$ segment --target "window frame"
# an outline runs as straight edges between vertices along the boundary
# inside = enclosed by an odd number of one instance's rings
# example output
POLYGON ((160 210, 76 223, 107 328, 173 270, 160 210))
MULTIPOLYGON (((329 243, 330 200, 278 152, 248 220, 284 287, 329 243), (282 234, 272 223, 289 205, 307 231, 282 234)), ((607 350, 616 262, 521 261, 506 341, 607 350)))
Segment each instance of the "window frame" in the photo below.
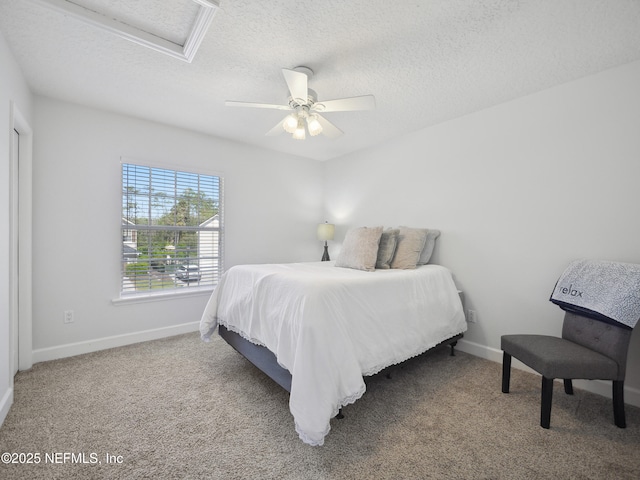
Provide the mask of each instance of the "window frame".
MULTIPOLYGON (((172 164, 164 164, 160 162, 149 162, 127 157, 121 157, 120 168, 120 222, 119 234, 120 238, 119 259, 120 264, 119 287, 119 297, 112 303, 143 301, 171 298, 179 296, 210 293, 217 285, 224 271, 224 175, 219 172, 208 171, 202 168, 196 168, 172 164), (125 254, 125 234, 135 232, 136 236, 141 232, 145 232, 149 235, 156 231, 209 232, 213 234, 214 241, 206 245, 213 250, 209 257, 204 257, 211 260, 211 279, 203 284, 198 280, 196 285, 178 283, 178 279, 174 275, 172 287, 164 284, 162 288, 153 288, 138 290, 126 290, 125 285, 125 277, 127 261, 125 254), (177 178, 181 175, 198 177, 198 183, 201 177, 213 177, 217 183, 217 212, 206 220, 197 226, 181 225, 172 224, 168 225, 158 225, 153 223, 153 217, 149 206, 148 225, 140 224, 131 229, 127 223, 130 217, 125 216, 125 169, 127 165, 136 168, 149 170, 150 180, 147 184, 149 190, 143 197, 147 196, 150 202, 154 197, 153 183, 153 170, 166 171, 174 175, 174 185, 181 186, 177 178), (218 225, 214 227, 201 227, 206 223, 213 220, 217 216, 218 225), (215 232, 217 232, 217 250, 216 245, 215 232)), ((199 252, 195 262, 200 266, 203 256, 199 252)), ((150 249, 146 252, 150 264, 153 259, 150 249)), ((176 271, 179 267, 178 257, 176 257, 176 271)), ((174 202, 179 195, 177 187, 174 202)), ((216 199, 214 194, 214 206, 216 199)))

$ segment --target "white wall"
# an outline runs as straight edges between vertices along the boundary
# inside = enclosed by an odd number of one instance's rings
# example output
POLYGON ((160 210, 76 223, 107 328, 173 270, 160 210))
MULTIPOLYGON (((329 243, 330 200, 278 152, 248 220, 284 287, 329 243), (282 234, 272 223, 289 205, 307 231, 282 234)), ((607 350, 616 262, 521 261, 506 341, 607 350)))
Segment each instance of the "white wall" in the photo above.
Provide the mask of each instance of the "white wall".
POLYGON ((10 219, 9 215, 10 169, 10 133, 12 129, 10 115, 12 102, 25 118, 27 122, 31 123, 32 112, 31 97, 29 90, 20 70, 11 53, 1 32, 0 33, 0 250, 2 270, 0 277, 0 423, 1 425, 13 400, 13 378, 9 353, 10 335, 9 312, 9 274, 7 268, 9 263, 10 219))
POLYGON ((222 174, 225 182, 225 268, 240 263, 314 261, 321 255, 321 246, 315 237, 316 224, 322 220, 322 163, 264 151, 204 135, 41 97, 36 97, 35 108, 33 184, 34 236, 33 252, 34 274, 33 336, 34 362, 149 338, 196 329, 208 295, 132 304, 113 304, 112 300, 119 297, 120 277, 121 155, 160 165, 222 174), (63 310, 74 310, 75 323, 63 324, 63 310))
MULTIPOLYGON (((640 68, 638 61, 413 133, 381 146, 327 162, 325 203, 328 219, 341 225, 335 236, 341 239, 347 227, 361 225, 409 226, 439 228, 443 232, 437 244, 434 262, 450 267, 460 288, 466 293, 467 307, 477 310, 478 324, 471 325, 461 348, 501 362, 500 335, 514 333, 560 334, 562 311, 548 301, 556 280, 570 261, 579 257, 640 263, 640 68)), ((633 333, 628 361, 626 400, 640 406, 640 332, 633 333)), ((611 386, 589 381, 588 389, 608 392, 611 386)), ((333 243, 334 256, 340 245, 333 243)))

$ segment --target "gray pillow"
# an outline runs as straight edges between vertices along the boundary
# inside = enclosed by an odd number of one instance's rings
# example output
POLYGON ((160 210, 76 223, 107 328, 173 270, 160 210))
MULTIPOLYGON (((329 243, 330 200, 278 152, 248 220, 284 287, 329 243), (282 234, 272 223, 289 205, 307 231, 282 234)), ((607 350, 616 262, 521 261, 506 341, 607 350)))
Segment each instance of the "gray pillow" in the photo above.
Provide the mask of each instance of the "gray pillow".
POLYGON ((432 255, 435 246, 436 240, 440 234, 440 230, 432 229, 428 229, 426 241, 418 262, 418 265, 424 265, 428 263, 432 255))
POLYGON ((426 241, 427 233, 427 229, 419 229, 400 226, 399 229, 398 242, 395 254, 390 265, 392 269, 415 269, 419 260, 426 241))
POLYGON ((368 271, 374 271, 376 263, 379 244, 383 228, 382 226, 379 227, 359 227, 348 230, 340 252, 336 260, 335 266, 350 268, 368 271))
POLYGON ((397 244, 397 238, 399 233, 399 229, 392 229, 390 228, 383 231, 381 237, 377 254, 376 269, 390 269, 390 264, 394 256, 397 244))

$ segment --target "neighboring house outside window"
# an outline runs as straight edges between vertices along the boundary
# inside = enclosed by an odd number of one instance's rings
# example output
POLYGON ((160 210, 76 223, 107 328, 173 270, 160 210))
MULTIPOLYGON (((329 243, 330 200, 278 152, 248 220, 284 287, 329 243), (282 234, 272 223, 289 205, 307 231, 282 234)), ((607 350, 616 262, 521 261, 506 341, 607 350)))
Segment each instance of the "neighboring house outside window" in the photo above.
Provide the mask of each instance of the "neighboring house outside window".
POLYGON ((122 167, 122 238, 121 259, 122 271, 121 295, 150 294, 169 291, 179 292, 199 287, 211 288, 217 284, 223 270, 222 259, 223 234, 222 189, 222 178, 218 176, 124 163, 122 167))

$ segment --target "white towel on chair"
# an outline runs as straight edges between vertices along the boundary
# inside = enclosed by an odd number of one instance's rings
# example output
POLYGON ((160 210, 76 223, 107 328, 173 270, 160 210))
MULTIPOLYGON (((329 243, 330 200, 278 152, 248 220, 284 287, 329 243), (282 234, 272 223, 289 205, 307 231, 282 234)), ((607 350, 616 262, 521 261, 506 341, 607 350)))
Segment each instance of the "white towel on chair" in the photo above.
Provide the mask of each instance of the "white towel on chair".
POLYGON ((557 282, 550 300, 564 309, 596 318, 613 320, 629 327, 634 328, 640 317, 640 265, 607 261, 577 260, 570 263, 557 282))

